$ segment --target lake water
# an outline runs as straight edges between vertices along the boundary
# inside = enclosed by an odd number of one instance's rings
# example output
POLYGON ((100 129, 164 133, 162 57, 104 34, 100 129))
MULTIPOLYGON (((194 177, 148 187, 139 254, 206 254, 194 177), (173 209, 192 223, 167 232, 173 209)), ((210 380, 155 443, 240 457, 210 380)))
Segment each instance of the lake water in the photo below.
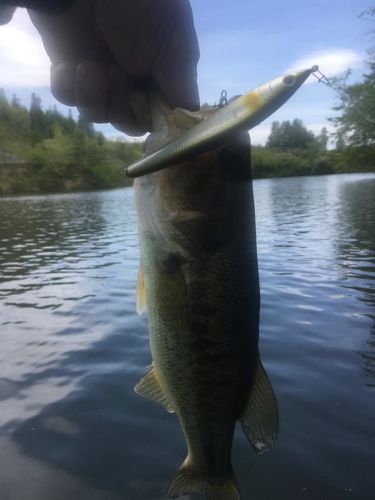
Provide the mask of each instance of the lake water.
MULTIPOLYGON (((185 456, 185 444, 176 418, 157 405, 134 394, 133 387, 150 361, 146 318, 135 315, 135 283, 138 264, 138 247, 132 189, 103 192, 5 198, 0 200, 0 500, 164 500, 166 488, 185 456)), ((281 426, 280 437, 270 453, 257 457, 239 430, 234 438, 233 463, 245 500, 304 499, 315 500, 374 499, 375 476, 375 174, 260 180, 254 182, 261 289, 261 354, 279 401, 281 426)))

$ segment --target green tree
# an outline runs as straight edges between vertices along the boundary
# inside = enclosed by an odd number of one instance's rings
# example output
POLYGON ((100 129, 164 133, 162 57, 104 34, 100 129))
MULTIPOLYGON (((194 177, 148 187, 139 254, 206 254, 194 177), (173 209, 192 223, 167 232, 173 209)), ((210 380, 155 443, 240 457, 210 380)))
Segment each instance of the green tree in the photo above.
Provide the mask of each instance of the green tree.
POLYGON ((0 149, 4 148, 6 140, 8 133, 7 121, 9 120, 9 106, 5 93, 3 89, 0 89, 0 149))
MULTIPOLYGON (((362 80, 353 84, 346 83, 352 71, 348 70, 344 76, 338 79, 333 80, 332 85, 337 92, 339 102, 333 109, 338 113, 336 117, 329 119, 336 125, 336 141, 341 145, 357 146, 375 146, 375 47, 371 47, 368 51, 369 58, 367 64, 369 69, 367 73, 362 76, 362 80)), ((369 21, 374 21, 375 13, 375 6, 363 12, 360 17, 369 21)), ((370 33, 374 34, 375 30, 371 28, 370 33)))
POLYGON ((78 122, 78 126, 82 131, 88 135, 93 135, 94 133, 94 129, 93 124, 81 116, 79 116, 78 122))
POLYGON ((281 125, 278 121, 272 123, 271 132, 266 145, 271 148, 279 149, 284 151, 292 149, 308 149, 315 141, 315 137, 313 133, 306 128, 301 119, 294 119, 293 122, 287 121, 282 122, 281 125))
POLYGON ((31 139, 31 143, 34 144, 41 141, 45 134, 45 117, 41 105, 41 98, 34 93, 31 94, 30 115, 31 139))
POLYGON ((326 127, 323 127, 320 133, 316 138, 316 142, 319 150, 324 151, 328 150, 327 149, 329 138, 328 131, 326 127))
POLYGON ((336 85, 339 99, 339 103, 333 109, 339 114, 330 120, 336 125, 336 138, 348 145, 355 146, 363 146, 375 144, 375 58, 369 65, 370 69, 369 73, 364 75, 362 82, 349 85, 336 85))
POLYGON ((21 107, 19 98, 14 94, 13 93, 11 105, 14 107, 21 107))
POLYGON ((21 106, 16 96, 13 96, 11 104, 9 103, 4 92, 0 88, 0 150, 10 153, 23 156, 28 147, 30 131, 29 116, 29 112, 25 107, 21 106))

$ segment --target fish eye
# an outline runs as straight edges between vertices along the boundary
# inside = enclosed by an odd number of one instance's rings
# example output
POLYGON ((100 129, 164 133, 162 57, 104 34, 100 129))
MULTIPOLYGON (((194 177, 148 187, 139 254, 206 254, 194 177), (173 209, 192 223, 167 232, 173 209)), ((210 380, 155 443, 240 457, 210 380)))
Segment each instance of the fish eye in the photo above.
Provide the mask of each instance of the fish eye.
POLYGON ((295 82, 295 77, 292 75, 288 75, 283 78, 283 83, 288 86, 292 86, 295 82))

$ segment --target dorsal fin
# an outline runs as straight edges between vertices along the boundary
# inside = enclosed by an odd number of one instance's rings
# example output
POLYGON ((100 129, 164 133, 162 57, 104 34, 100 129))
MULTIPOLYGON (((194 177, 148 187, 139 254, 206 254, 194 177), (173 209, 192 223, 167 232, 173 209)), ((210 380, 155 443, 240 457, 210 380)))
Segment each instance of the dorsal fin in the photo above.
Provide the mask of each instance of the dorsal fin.
POLYGON ((158 375, 156 370, 154 364, 152 364, 149 370, 143 378, 138 382, 134 388, 134 391, 138 394, 146 398, 153 400, 162 404, 166 409, 170 413, 175 413, 169 401, 165 395, 161 387, 158 375))

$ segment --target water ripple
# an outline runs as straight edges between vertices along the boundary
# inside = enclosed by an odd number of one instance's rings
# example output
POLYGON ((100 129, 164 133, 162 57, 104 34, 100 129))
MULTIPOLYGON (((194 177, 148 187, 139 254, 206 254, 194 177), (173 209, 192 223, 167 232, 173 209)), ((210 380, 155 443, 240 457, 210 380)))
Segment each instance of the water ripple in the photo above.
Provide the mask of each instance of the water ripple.
MULTIPOLYGON (((133 388, 150 361, 146 319, 135 314, 135 285, 138 262, 138 243, 131 189, 92 193, 0 198, 0 323, 1 327, 0 374, 0 489, 5 500, 56 500, 69 497, 73 500, 162 500, 169 481, 184 458, 185 444, 176 419, 160 407, 135 395, 133 388)), ((261 352, 280 403, 281 435, 272 453, 258 460, 241 433, 236 433, 233 457, 244 497, 267 500, 278 497, 341 500, 349 495, 357 500, 369 500, 372 496, 375 431, 374 425, 375 349, 375 176, 346 175, 258 181, 254 182, 257 223, 259 263, 262 298, 261 317, 261 352)))

